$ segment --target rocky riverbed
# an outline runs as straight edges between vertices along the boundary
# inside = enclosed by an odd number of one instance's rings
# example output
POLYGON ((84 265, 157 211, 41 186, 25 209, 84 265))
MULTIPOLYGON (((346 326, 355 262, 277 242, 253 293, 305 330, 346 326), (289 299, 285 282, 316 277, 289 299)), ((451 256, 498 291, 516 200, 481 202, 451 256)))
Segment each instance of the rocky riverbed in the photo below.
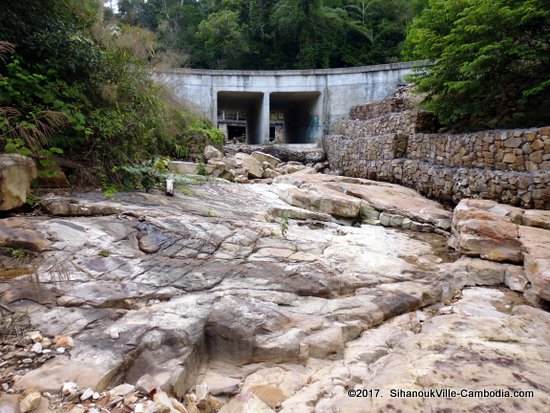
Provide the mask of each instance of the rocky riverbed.
POLYGON ((550 314, 547 309, 550 218, 544 211, 532 213, 495 204, 461 203, 458 214, 405 188, 384 183, 318 174, 307 168, 299 172, 274 178, 272 184, 209 183, 181 188, 170 198, 161 193, 122 193, 107 201, 99 192, 54 196, 42 201, 43 215, 19 215, 0 220, 0 298, 3 326, 0 348, 0 411, 140 412, 305 413, 404 412, 550 412, 550 314), (532 391, 533 397, 412 398, 392 397, 392 389, 421 390, 437 388, 485 390, 532 391), (350 397, 350 393, 373 397, 350 397))

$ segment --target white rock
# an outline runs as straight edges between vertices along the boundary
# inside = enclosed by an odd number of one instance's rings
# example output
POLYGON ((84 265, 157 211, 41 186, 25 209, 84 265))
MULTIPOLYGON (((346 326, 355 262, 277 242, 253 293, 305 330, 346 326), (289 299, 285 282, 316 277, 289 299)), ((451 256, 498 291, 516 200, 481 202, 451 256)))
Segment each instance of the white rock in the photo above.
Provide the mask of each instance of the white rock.
POLYGON ((263 168, 261 163, 257 160, 251 156, 243 153, 237 153, 234 158, 239 162, 241 166, 247 173, 249 178, 261 178, 263 174, 263 168))
POLYGON ((34 343, 31 349, 32 352, 40 354, 43 350, 42 348, 42 344, 38 342, 37 342, 35 343, 34 343))
POLYGON ((87 400, 93 397, 94 393, 93 389, 87 388, 82 394, 80 397, 80 400, 83 401, 87 400))
POLYGON ((223 158, 223 156, 222 152, 218 150, 218 149, 211 145, 207 145, 204 150, 204 156, 206 160, 215 159, 219 159, 223 158))
POLYGON ((196 384, 195 391, 197 399, 198 402, 207 398, 209 390, 208 387, 209 386, 205 383, 197 385, 196 384))
POLYGON ((31 158, 16 154, 6 154, 2 153, 0 156, 0 210, 4 211, 18 207, 24 204, 30 192, 31 181, 37 176, 37 170, 34 162, 31 158))
POLYGON ((109 391, 109 394, 113 397, 123 397, 132 392, 135 390, 135 386, 131 384, 125 383, 117 386, 113 388, 109 391))
POLYGON ((32 392, 28 394, 20 401, 19 405, 19 409, 21 413, 26 413, 35 410, 40 405, 41 401, 41 394, 38 392, 32 392))
POLYGON ((66 349, 63 347, 59 347, 56 349, 57 353, 61 354, 65 353, 66 349))
POLYGON ((136 403, 134 407, 134 413, 144 413, 144 404, 142 403, 136 403))
POLYGON ((31 339, 32 341, 36 342, 40 342, 43 340, 43 336, 42 336, 40 331, 32 331, 28 333, 27 332, 27 337, 31 339))
POLYGON ((161 413, 171 413, 174 408, 171 401, 169 396, 164 392, 160 391, 161 392, 157 392, 154 396, 154 405, 156 412, 161 413))
POLYGON ((280 164, 281 164, 281 160, 280 159, 268 154, 262 152, 256 151, 251 154, 252 157, 261 162, 266 162, 270 167, 275 168, 280 164))
POLYGON ((274 410, 273 410, 253 393, 247 392, 249 393, 243 393, 231 399, 228 404, 227 404, 221 408, 220 413, 246 413, 250 412, 259 413, 274 413, 274 410))
POLYGON ((77 393, 79 389, 78 385, 74 382, 64 382, 62 388, 62 393, 64 396, 73 395, 77 393))

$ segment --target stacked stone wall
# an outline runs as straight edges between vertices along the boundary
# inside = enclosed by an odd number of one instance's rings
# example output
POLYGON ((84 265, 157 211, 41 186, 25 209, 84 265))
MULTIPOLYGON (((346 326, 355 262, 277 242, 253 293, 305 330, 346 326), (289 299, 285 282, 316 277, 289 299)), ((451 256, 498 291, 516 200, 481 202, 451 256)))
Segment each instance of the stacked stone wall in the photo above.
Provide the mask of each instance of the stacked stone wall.
POLYGON ((483 198, 528 208, 550 209, 550 127, 508 130, 494 130, 463 134, 437 133, 420 133, 424 117, 409 109, 395 113, 387 113, 369 118, 373 114, 383 113, 383 109, 395 108, 384 101, 378 109, 372 103, 366 108, 352 110, 352 117, 364 112, 365 120, 351 119, 341 123, 338 135, 329 135, 324 138, 323 145, 332 170, 344 175, 398 183, 414 188, 428 197, 445 202, 456 203, 465 198, 483 198))
POLYGON ((408 139, 407 152, 407 158, 429 161, 435 164, 454 167, 485 168, 500 170, 525 172, 526 171, 533 172, 541 170, 550 170, 550 128, 542 129, 512 130, 494 130, 468 134, 411 134, 408 139))
POLYGON ((352 137, 370 137, 383 134, 394 133, 412 135, 415 131, 417 112, 409 110, 401 112, 388 113, 378 117, 367 120, 353 119, 342 120, 336 124, 334 129, 336 134, 344 135, 352 137))
POLYGON ((366 120, 375 118, 393 112, 401 112, 411 108, 411 103, 407 99, 400 98, 396 99, 390 99, 380 102, 374 102, 367 104, 353 107, 350 112, 350 119, 355 120, 366 120))
POLYGON ((392 133, 383 135, 371 136, 366 139, 360 139, 347 135, 331 135, 328 139, 339 147, 335 150, 331 143, 328 144, 329 148, 324 151, 330 151, 332 156, 344 156, 346 165, 358 165, 365 161, 390 160, 403 157, 406 151, 407 143, 407 135, 392 133), (364 144, 357 145, 359 140, 364 144))

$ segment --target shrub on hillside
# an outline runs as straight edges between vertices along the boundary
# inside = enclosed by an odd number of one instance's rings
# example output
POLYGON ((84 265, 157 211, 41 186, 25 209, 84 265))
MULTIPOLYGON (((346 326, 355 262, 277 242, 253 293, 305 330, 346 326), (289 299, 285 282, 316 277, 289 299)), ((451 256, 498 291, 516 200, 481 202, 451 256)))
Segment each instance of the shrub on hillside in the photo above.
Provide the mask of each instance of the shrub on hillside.
POLYGON ((550 20, 550 0, 430 0, 429 5, 412 23, 406 41, 405 57, 412 59, 430 59, 435 64, 424 73, 417 74, 414 79, 420 91, 427 92, 426 107, 434 112, 443 123, 461 129, 532 126, 550 123, 550 20))
POLYGON ((11 2, 0 15, 0 40, 6 41, 0 64, 0 140, 0 149, 28 153, 39 159, 52 155, 69 158, 99 172, 86 175, 95 179, 116 180, 121 165, 136 164, 159 156, 184 157, 187 151, 185 147, 188 137, 196 133, 215 134, 208 123, 198 132, 196 126, 202 120, 167 98, 167 92, 151 81, 147 61, 152 54, 152 34, 137 28, 122 27, 120 31, 100 28, 101 23, 95 1, 57 0, 29 0, 24 8, 19 2, 11 2), (141 40, 132 43, 132 35, 141 40), (144 46, 143 38, 149 42, 144 46))

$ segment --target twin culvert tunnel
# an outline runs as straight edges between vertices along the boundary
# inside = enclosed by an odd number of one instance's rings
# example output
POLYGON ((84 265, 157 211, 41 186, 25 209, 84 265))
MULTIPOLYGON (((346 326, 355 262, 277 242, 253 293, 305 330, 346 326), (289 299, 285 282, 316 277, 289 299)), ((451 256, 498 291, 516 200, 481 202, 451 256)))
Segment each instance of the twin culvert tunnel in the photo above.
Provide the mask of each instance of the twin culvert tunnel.
POLYGON ((245 142, 249 144, 284 143, 307 143, 314 142, 320 134, 321 96, 320 92, 251 92, 219 91, 217 95, 217 126, 224 131, 228 142, 245 142))
POLYGON ((236 140, 251 144, 286 143, 317 143, 323 135, 334 133, 339 121, 348 117, 351 109, 355 106, 383 99, 393 93, 399 85, 406 82, 406 77, 419 68, 425 67, 425 62, 403 62, 383 65, 345 68, 321 69, 254 71, 246 70, 214 70, 185 68, 160 70, 153 73, 153 77, 172 91, 179 102, 200 114, 224 131, 229 141, 236 140))

